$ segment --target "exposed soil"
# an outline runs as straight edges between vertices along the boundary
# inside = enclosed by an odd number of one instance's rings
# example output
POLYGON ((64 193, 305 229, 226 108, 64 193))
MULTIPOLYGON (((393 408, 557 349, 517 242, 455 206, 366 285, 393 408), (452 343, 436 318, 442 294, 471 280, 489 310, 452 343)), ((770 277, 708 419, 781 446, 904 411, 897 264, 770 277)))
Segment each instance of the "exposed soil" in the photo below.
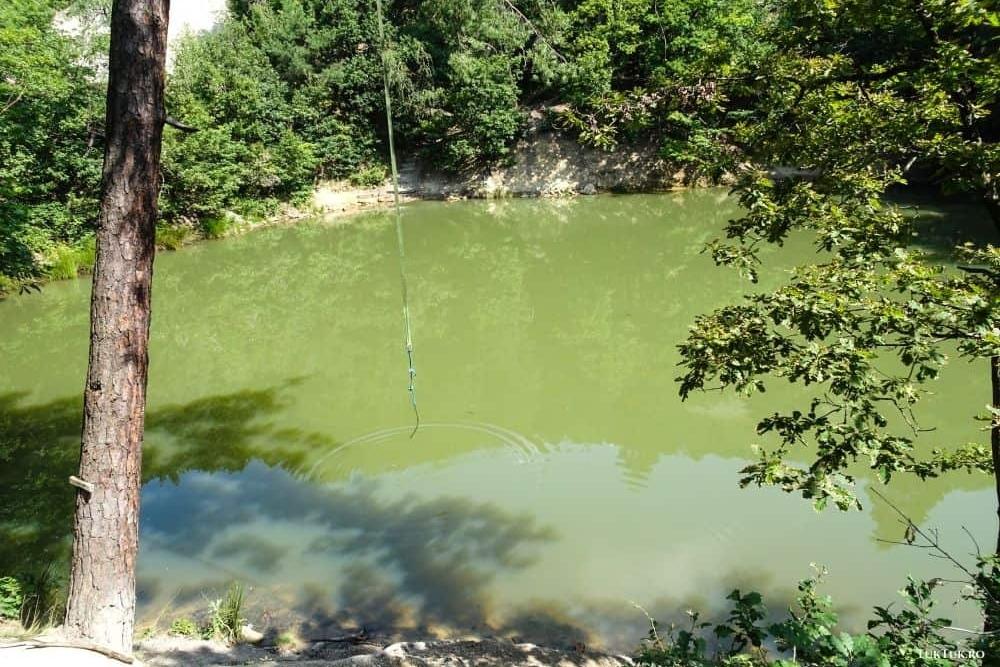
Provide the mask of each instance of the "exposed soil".
MULTIPOLYGON (((295 651, 281 651, 275 647, 240 645, 233 647, 211 641, 172 637, 159 637, 140 641, 136 646, 133 665, 145 665, 149 667, 209 667, 235 665, 275 665, 290 663, 300 667, 556 667, 618 667, 635 664, 630 658, 591 651, 582 646, 577 650, 559 650, 499 639, 442 640, 425 642, 398 642, 386 645, 374 640, 315 643, 295 651)), ((58 636, 48 635, 33 640, 0 643, 0 662, 7 667, 43 667, 69 665, 76 667, 120 667, 126 663, 95 651, 61 645, 58 636)))

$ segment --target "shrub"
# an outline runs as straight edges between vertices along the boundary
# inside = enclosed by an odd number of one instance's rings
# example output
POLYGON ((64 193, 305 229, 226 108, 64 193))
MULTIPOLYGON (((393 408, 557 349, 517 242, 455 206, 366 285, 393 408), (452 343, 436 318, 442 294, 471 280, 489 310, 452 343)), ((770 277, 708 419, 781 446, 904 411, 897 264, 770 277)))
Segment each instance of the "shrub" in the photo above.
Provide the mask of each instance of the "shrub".
POLYGON ((237 643, 242 635, 242 628, 246 621, 243 617, 245 598, 245 588, 241 582, 233 582, 228 589, 225 596, 212 602, 210 618, 208 627, 211 637, 231 643, 237 643))
POLYGON ((189 134, 169 133, 164 141, 163 152, 163 167, 164 181, 160 207, 161 215, 167 220, 219 216, 246 188, 249 180, 251 148, 233 138, 234 127, 230 123, 189 134))
POLYGON ((349 176, 349 182, 356 187, 375 187, 384 183, 388 175, 387 170, 384 165, 375 164, 363 166, 349 176))
POLYGON ((224 237, 231 227, 231 222, 226 216, 212 216, 202 219, 200 223, 204 237, 210 239, 216 239, 224 237))
POLYGON ((0 618, 16 619, 19 618, 23 603, 23 594, 20 582, 12 576, 0 577, 0 618))
POLYGON ((32 632, 38 632, 49 626, 60 624, 65 606, 65 598, 61 579, 54 573, 52 564, 48 564, 40 572, 27 574, 19 578, 23 599, 19 615, 22 626, 32 632))
MULTIPOLYGON (((933 592, 937 581, 921 582, 911 579, 900 593, 907 604, 896 613, 886 607, 875 607, 875 618, 868 622, 869 633, 853 634, 838 630, 838 619, 830 597, 818 593, 818 586, 825 572, 821 569, 816 577, 800 582, 797 603, 779 623, 765 624, 766 611, 760 593, 734 591, 726 598, 734 603, 726 621, 716 625, 701 622, 696 612, 688 612, 691 624, 683 629, 672 625, 663 629, 651 617, 648 637, 641 643, 636 662, 653 667, 733 667, 740 665, 767 667, 956 667, 972 663, 954 662, 950 659, 930 657, 930 653, 973 657, 992 654, 997 648, 989 635, 961 644, 945 632, 951 621, 934 616, 933 592), (768 654, 768 645, 789 657, 772 659, 768 654)), ((980 574, 970 595, 975 598, 996 582, 997 574, 990 561, 980 563, 980 574)))
POLYGON ((156 245, 161 248, 168 250, 176 250, 183 246, 190 235, 190 229, 186 227, 177 225, 179 226, 161 226, 156 228, 156 245))
POLYGON ((174 620, 171 624, 168 632, 172 635, 186 637, 197 637, 200 631, 194 621, 186 617, 182 617, 174 620))
POLYGON ((435 103, 449 107, 448 113, 432 113, 421 120, 420 129, 429 147, 425 153, 441 167, 449 171, 460 172, 503 161, 509 157, 511 146, 521 129, 524 117, 518 105, 518 89, 510 58, 501 55, 477 57, 466 53, 453 53, 448 61, 448 91, 439 93, 435 103), (441 137, 448 137, 446 142, 435 141, 441 137))
POLYGON ((96 255, 96 242, 94 236, 90 236, 73 245, 58 244, 50 253, 46 273, 50 279, 58 280, 75 278, 82 272, 91 270, 94 266, 96 255))

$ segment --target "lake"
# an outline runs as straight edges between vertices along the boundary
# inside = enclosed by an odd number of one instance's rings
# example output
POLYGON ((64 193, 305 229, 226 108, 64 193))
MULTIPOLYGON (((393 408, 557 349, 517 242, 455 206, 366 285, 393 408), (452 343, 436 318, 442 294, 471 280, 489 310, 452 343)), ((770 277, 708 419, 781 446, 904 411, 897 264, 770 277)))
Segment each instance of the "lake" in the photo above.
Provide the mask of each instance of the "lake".
MULTIPOLYGON (((678 346, 694 316, 739 298, 752 287, 701 251, 737 210, 723 189, 670 194, 485 202, 420 202, 405 207, 406 256, 421 425, 412 439, 395 228, 389 212, 371 212, 340 221, 261 229, 237 238, 203 243, 157 257, 138 576, 142 617, 202 607, 234 578, 251 585, 252 620, 266 624, 302 620, 307 638, 359 623, 376 630, 411 629, 434 635, 499 634, 552 644, 585 643, 630 650, 647 629, 640 606, 664 622, 683 619, 688 607, 716 614, 732 588, 760 590, 776 612, 787 606, 814 561, 830 569, 825 585, 849 624, 858 624, 872 605, 895 601, 907 575, 948 577, 945 565, 920 550, 877 541, 902 539, 903 528, 892 511, 863 492, 864 512, 815 512, 808 502, 773 489, 738 489, 739 470, 749 460, 759 417, 803 405, 802 388, 778 384, 753 400, 711 391, 683 403, 677 398, 678 346)), ((89 280, 49 284, 39 293, 0 301, 0 489, 0 575, 52 562, 64 569, 72 520, 73 489, 65 482, 77 463, 82 388, 87 354, 89 280)), ((973 549, 963 525, 985 545, 992 544, 995 516, 990 478, 960 473, 926 483, 900 476, 885 492, 924 526, 941 528, 941 541, 963 556, 973 549)), ((974 417, 989 400, 987 369, 956 360, 931 387, 936 394, 920 406, 922 448, 986 439, 974 417)), ((964 235, 974 208, 957 205, 925 211, 940 241, 964 235)), ((808 239, 798 237, 771 257, 764 285, 815 255, 808 239)), ((971 618, 967 609, 946 609, 958 621, 971 618)))

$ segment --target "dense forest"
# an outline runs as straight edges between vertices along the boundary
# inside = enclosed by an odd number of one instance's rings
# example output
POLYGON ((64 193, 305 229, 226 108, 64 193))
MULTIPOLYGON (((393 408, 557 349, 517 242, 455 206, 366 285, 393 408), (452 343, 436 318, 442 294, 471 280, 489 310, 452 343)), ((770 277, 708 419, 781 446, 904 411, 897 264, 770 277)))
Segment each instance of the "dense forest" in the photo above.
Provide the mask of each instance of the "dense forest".
MULTIPOLYGON (((935 22, 938 3, 928 3, 926 19, 904 2, 875 5, 854 2, 850 12, 820 3, 767 0, 599 0, 515 3, 504 0, 389 2, 387 43, 380 46, 373 3, 360 0, 234 1, 225 20, 209 33, 185 36, 177 46, 167 88, 167 112, 194 133, 169 128, 165 136, 161 242, 171 245, 170 225, 199 225, 208 236, 221 232, 225 211, 254 216, 268 215, 278 202, 305 198, 318 179, 346 179, 361 185, 382 182, 386 175, 385 123, 381 105, 382 46, 390 63, 399 137, 406 151, 449 171, 474 171, 505 160, 533 110, 542 111, 548 124, 607 150, 641 135, 655 137, 668 159, 716 178, 761 147, 764 132, 812 113, 834 113, 837 127, 860 120, 836 99, 857 73, 870 89, 889 82, 897 89, 886 99, 873 98, 872 127, 893 137, 916 130, 902 163, 938 182, 965 188, 979 188, 996 151, 952 144, 947 132, 970 123, 991 144, 996 135, 995 82, 976 80, 989 75, 993 13, 978 4, 949 19, 939 35, 967 33, 970 49, 929 58, 925 21, 935 22), (967 93, 944 90, 959 77, 971 78, 967 93), (916 116, 900 114, 900 104, 916 106, 927 101, 916 116), (919 81, 909 71, 920 64, 919 81)), ((28 0, 3 7, 0 151, 0 204, 5 222, 0 232, 0 291, 43 278, 63 278, 92 263, 91 236, 100 169, 109 3, 104 0, 28 0)), ((781 159, 798 168, 816 162, 799 147, 781 147, 781 159)))
MULTIPOLYGON (((548 121, 611 150, 616 139, 654 132, 663 139, 665 152, 679 160, 702 160, 724 125, 752 109, 753 91, 733 84, 729 108, 722 108, 721 82, 748 80, 775 48, 764 32, 775 10, 760 0, 529 2, 516 4, 492 0, 391 2, 387 50, 397 108, 397 132, 405 149, 451 171, 472 171, 506 159, 532 109, 549 110, 548 121)), ((185 37, 178 46, 167 86, 167 113, 197 133, 169 129, 165 135, 161 241, 170 244, 169 226, 199 224, 210 234, 219 230, 224 211, 265 216, 277 203, 306 196, 317 179, 349 179, 356 184, 380 183, 386 176, 385 122, 381 102, 382 68, 373 1, 284 0, 271 2, 233 2, 229 16, 213 32, 185 37)), ((93 262, 91 237, 100 172, 108 3, 94 0, 28 0, 4 6, 0 98, 4 101, 0 206, 6 223, 0 231, 0 290, 40 278, 69 276, 93 262)))
MULTIPOLYGON (((440 0, 387 2, 388 32, 382 40, 373 0, 232 0, 227 17, 210 32, 182 37, 167 78, 157 243, 169 247, 192 228, 207 236, 221 235, 232 218, 270 216, 282 202, 301 202, 325 178, 369 186, 386 180, 388 154, 382 91, 384 70, 397 106, 398 140, 407 153, 454 173, 478 172, 512 159, 511 147, 534 119, 581 142, 610 152, 637 140, 655 141, 666 160, 711 179, 726 175, 741 212, 707 248, 716 264, 733 267, 749 280, 745 297, 697 318, 680 344, 682 399, 707 388, 759 394, 778 381, 806 387, 797 404, 759 419, 757 433, 768 442, 741 471, 742 486, 776 486, 821 508, 860 509, 859 471, 886 486, 901 475, 924 480, 956 472, 1000 476, 1000 249, 993 242, 952 244, 935 254, 919 243, 929 230, 893 197, 912 184, 980 206, 1000 230, 1000 7, 995 0, 440 0), (915 408, 951 357, 971 362, 988 377, 993 396, 970 396, 967 419, 984 422, 984 442, 945 442, 931 451, 918 447, 915 408), (777 285, 755 288, 771 248, 801 233, 812 241, 816 260, 785 273, 777 285)), ((0 293, 36 288, 45 280, 73 276, 92 265, 105 135, 109 4, 101 0, 25 0, 0 12, 0 293)), ((905 584, 905 607, 876 607, 867 633, 841 633, 831 600, 817 592, 815 578, 801 582, 795 612, 769 625, 759 593, 733 591, 731 615, 722 623, 659 630, 655 623, 639 657, 654 665, 946 666, 1000 661, 1000 537, 965 565, 895 506, 904 541, 956 565, 964 596, 978 605, 984 624, 958 638, 934 608, 934 591, 945 579, 905 584), (786 656, 772 663, 769 646, 786 656)))

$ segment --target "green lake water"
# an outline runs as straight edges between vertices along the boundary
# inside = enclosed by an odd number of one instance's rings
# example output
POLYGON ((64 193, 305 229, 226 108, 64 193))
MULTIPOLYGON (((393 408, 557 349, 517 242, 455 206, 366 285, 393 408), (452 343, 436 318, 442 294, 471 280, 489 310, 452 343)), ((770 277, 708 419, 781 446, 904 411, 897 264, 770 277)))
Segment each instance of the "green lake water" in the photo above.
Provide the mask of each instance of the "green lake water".
MULTIPOLYGON (((143 616, 164 608, 206 607, 203 594, 235 578, 249 583, 257 622, 297 616, 314 636, 333 626, 360 623, 375 629, 420 628, 433 633, 498 633, 548 643, 584 642, 628 650, 645 632, 645 618, 633 602, 667 622, 693 607, 712 613, 732 588, 761 590, 779 611, 815 561, 830 569, 826 587, 851 623, 873 604, 894 601, 907 575, 948 576, 943 565, 920 550, 878 543, 877 538, 901 539, 903 529, 889 510, 866 500, 864 512, 816 514, 806 500, 771 489, 738 489, 738 471, 749 459, 756 419, 775 410, 802 406, 801 388, 778 385, 754 400, 711 391, 682 404, 677 397, 678 345, 695 315, 738 298, 749 287, 731 271, 716 268, 702 249, 736 210, 723 190, 700 190, 676 194, 541 201, 418 203, 405 209, 406 248, 422 427, 412 439, 394 226, 389 213, 365 214, 340 223, 271 228, 157 257, 138 585, 143 616)), ((73 494, 65 479, 75 469, 87 348, 89 280, 48 284, 41 293, 0 301, 0 530, 0 574, 66 558, 73 494)), ((996 521, 988 478, 958 474, 924 483, 900 477, 887 489, 891 497, 961 554, 972 550, 961 525, 990 545, 996 521)), ((921 406, 922 447, 985 439, 973 417, 988 399, 986 370, 957 360, 932 387, 936 394, 921 406)), ((961 237, 973 208, 954 207, 931 214, 941 241, 961 237)), ((814 253, 800 238, 776 254, 766 282, 814 253)))

